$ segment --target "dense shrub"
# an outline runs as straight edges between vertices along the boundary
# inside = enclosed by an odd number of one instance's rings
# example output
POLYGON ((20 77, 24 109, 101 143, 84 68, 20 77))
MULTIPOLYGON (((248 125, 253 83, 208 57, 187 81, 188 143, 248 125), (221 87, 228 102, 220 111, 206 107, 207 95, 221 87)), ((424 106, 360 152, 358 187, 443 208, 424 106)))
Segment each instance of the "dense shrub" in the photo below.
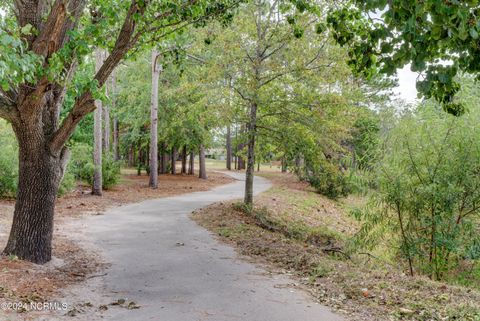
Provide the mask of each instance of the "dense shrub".
POLYGON ((352 136, 351 140, 353 156, 352 163, 352 167, 357 169, 364 170, 370 169, 375 160, 375 156, 378 151, 379 145, 379 119, 373 115, 369 117, 361 117, 354 123, 352 136))
POLYGON ((0 197, 15 197, 17 188, 18 172, 18 149, 15 137, 10 125, 6 122, 0 119, 0 146, 2 147, 2 151, 0 154, 0 197))
POLYGON ((4 132, 2 132, 0 138, 0 144, 2 147, 2 153, 0 153, 0 197, 14 197, 17 189, 18 171, 18 150, 14 142, 14 136, 3 136, 4 132))
POLYGON ((343 172, 339 168, 339 167, 327 161, 323 161, 318 164, 306 168, 304 179, 310 183, 319 193, 331 198, 336 198, 348 195, 349 191, 349 187, 347 178, 343 172))
MULTIPOLYGON (((75 178, 86 182, 89 184, 93 184, 94 167, 92 156, 92 148, 88 145, 78 143, 71 148, 72 152, 71 171, 75 178)), ((109 189, 118 183, 120 176, 120 162, 114 161, 112 157, 104 155, 102 161, 103 189, 109 189)))
POLYGON ((70 162, 67 166, 67 168, 61 183, 59 187, 58 193, 59 197, 69 193, 70 192, 75 188, 76 184, 76 180, 71 167, 70 162))
POLYGON ((456 118, 433 108, 428 108, 402 119, 400 123, 389 135, 384 143, 384 151, 374 171, 376 189, 368 207, 356 213, 365 223, 356 238, 364 244, 372 247, 380 242, 388 244, 392 249, 398 249, 398 255, 406 261, 412 274, 416 272, 427 274, 433 278, 440 279, 457 266, 465 259, 476 260, 480 259, 478 224, 480 217, 480 208, 478 204, 480 197, 480 132, 478 112, 469 114, 456 118))

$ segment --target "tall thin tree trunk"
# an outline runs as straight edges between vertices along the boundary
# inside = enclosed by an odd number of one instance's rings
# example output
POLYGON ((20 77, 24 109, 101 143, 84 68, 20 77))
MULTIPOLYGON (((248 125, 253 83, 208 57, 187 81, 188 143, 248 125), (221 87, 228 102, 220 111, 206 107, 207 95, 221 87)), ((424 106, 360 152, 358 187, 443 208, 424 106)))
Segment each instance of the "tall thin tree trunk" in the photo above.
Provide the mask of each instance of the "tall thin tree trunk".
POLYGON ((255 101, 253 101, 250 106, 250 112, 249 121, 247 125, 247 129, 248 141, 246 177, 245 186, 245 194, 244 203, 251 207, 253 204, 253 184, 255 164, 255 151, 256 129, 256 123, 257 105, 255 101))
POLYGON ((171 158, 171 167, 172 165, 171 172, 172 174, 176 174, 176 164, 177 152, 175 147, 172 147, 171 158))
MULTIPOLYGON (((101 100, 96 99, 95 104, 96 108, 94 114, 94 156, 93 154, 94 162, 94 178, 92 188, 92 194, 94 195, 101 196, 102 194, 102 153, 102 104, 101 100)), ((103 50, 97 48, 96 53, 96 67, 97 73, 103 63, 103 59, 104 55, 103 50)))
POLYGON ((235 170, 238 170, 238 127, 236 123, 235 126, 235 142, 236 140, 235 148, 234 165, 235 170))
MULTIPOLYGON (((103 104, 103 124, 104 122, 103 131, 103 153, 107 155, 110 151, 110 137, 111 133, 110 128, 110 110, 108 105, 107 104, 103 104)), ((105 86, 108 96, 108 86, 105 86)))
POLYGON ((231 129, 230 125, 227 126, 226 141, 226 168, 231 171, 232 155, 231 136, 231 129))
POLYGON ((195 154, 192 150, 190 153, 189 160, 189 165, 188 174, 190 175, 194 175, 194 164, 195 154))
POLYGON ((204 146, 205 145, 201 144, 199 150, 199 178, 203 179, 207 179, 206 167, 205 160, 205 151, 204 146))
POLYGON ((158 87, 160 72, 160 67, 157 61, 158 53, 155 48, 152 52, 152 82, 151 105, 151 110, 150 147, 150 159, 149 157, 150 173, 149 186, 153 188, 158 188, 158 123, 158 87))
POLYGON ((116 74, 115 69, 112 73, 111 80, 111 89, 112 109, 113 113, 114 111, 113 122, 113 143, 112 147, 113 151, 113 158, 116 162, 120 159, 119 150, 119 128, 118 117, 116 113, 116 98, 117 100, 116 93, 117 95, 116 89, 117 91, 116 84, 116 74))
POLYGON ((185 144, 182 151, 182 165, 181 172, 182 174, 186 174, 187 172, 187 148, 185 144))
POLYGON ((242 156, 237 156, 237 168, 238 170, 242 170, 245 169, 245 161, 242 156))
MULTIPOLYGON (((240 170, 246 169, 245 168, 245 159, 241 156, 238 154, 243 150, 245 146, 243 142, 239 142, 237 146, 237 169, 240 170)), ((245 133, 245 127, 243 124, 240 129, 240 133, 243 134, 245 133)))
POLYGON ((167 147, 165 143, 166 142, 162 142, 161 147, 161 155, 160 157, 161 161, 160 172, 161 174, 165 174, 167 173, 168 161, 167 147))
POLYGON ((169 170, 168 166, 171 161, 171 153, 170 153, 167 151, 165 151, 164 155, 163 153, 165 168, 165 174, 167 174, 169 170))
POLYGON ((112 143, 113 158, 116 162, 117 161, 120 159, 119 146, 119 126, 118 117, 115 115, 113 119, 113 145, 112 143))
POLYGON ((128 166, 130 167, 134 167, 134 150, 133 146, 130 146, 128 154, 128 166))
POLYGON ((282 173, 286 173, 287 171, 287 162, 285 156, 283 156, 281 160, 281 171, 282 173))

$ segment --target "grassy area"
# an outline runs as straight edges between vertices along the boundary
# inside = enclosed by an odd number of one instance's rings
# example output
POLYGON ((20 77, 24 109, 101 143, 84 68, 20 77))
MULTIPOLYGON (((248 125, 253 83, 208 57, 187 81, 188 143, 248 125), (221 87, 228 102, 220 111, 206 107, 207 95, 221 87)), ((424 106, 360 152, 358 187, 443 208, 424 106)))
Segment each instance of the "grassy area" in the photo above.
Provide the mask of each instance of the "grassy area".
MULTIPOLYGON (((207 158, 206 161, 206 166, 207 170, 226 170, 226 160, 211 159, 207 158)), ((280 172, 281 170, 280 164, 277 162, 272 163, 262 163, 260 166, 260 173, 268 172, 280 172)), ((127 175, 137 175, 137 168, 131 167, 122 168, 122 174, 127 175)), ((198 157, 195 160, 195 171, 198 173, 199 164, 198 157)), ((176 164, 177 171, 181 171, 181 161, 177 161, 176 164)), ((146 175, 146 170, 142 168, 142 174, 146 175)), ((257 165, 255 165, 255 171, 257 171, 257 165)), ((232 168, 234 165, 232 162, 232 168)))
POLYGON ((273 181, 273 188, 257 197, 255 210, 251 213, 246 212, 238 203, 216 204, 193 214, 194 219, 202 225, 218 234, 221 239, 234 245, 243 254, 248 255, 278 271, 294 274, 317 300, 336 309, 347 316, 346 320, 417 320, 421 321, 434 320, 480 320, 480 291, 440 282, 435 282, 423 277, 409 277, 404 273, 405 267, 397 260, 388 261, 374 253, 351 252, 349 241, 358 228, 358 223, 348 214, 348 209, 365 201, 360 198, 351 198, 335 202, 315 193, 310 187, 287 174, 263 173, 262 175, 273 181))

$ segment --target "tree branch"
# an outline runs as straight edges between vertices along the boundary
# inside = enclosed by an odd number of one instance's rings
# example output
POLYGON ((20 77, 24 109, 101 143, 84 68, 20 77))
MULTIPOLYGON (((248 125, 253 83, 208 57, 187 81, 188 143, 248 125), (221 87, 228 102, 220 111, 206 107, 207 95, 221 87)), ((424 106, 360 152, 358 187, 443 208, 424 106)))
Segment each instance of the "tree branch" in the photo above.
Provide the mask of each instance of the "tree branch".
MULTIPOLYGON (((96 74, 94 78, 98 83, 98 87, 101 88, 108 78, 111 73, 134 43, 132 41, 136 25, 135 16, 138 14, 142 15, 145 11, 145 6, 140 6, 136 0, 132 0, 130 7, 113 49, 111 53, 96 74)), ((95 109, 93 96, 91 92, 87 91, 80 96, 76 101, 71 111, 64 120, 58 129, 54 134, 51 140, 49 147, 52 154, 57 155, 61 152, 63 146, 70 137, 78 124, 84 116, 91 112, 95 109)))

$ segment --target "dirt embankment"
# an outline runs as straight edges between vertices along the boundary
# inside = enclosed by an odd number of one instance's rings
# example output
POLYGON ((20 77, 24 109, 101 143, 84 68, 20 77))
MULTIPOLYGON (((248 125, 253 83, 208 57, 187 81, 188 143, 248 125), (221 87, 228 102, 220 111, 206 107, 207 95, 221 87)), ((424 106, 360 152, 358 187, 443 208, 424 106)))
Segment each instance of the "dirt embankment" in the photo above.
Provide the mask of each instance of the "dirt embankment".
POLYGON ((480 320, 480 292, 474 289, 455 286, 440 282, 435 282, 423 277, 410 277, 405 274, 400 261, 387 261, 372 254, 349 250, 349 242, 358 228, 358 224, 348 213, 348 209, 353 203, 361 204, 363 200, 351 199, 338 202, 330 200, 316 193, 306 184, 297 180, 292 174, 264 174, 275 185, 269 190, 256 198, 256 206, 253 213, 247 213, 238 202, 216 203, 191 215, 199 224, 212 231, 222 240, 235 246, 240 254, 246 255, 255 262, 280 273, 292 274, 298 277, 298 286, 303 286, 320 302, 329 306, 346 315, 346 320, 414 320, 418 321, 445 320, 480 320))

